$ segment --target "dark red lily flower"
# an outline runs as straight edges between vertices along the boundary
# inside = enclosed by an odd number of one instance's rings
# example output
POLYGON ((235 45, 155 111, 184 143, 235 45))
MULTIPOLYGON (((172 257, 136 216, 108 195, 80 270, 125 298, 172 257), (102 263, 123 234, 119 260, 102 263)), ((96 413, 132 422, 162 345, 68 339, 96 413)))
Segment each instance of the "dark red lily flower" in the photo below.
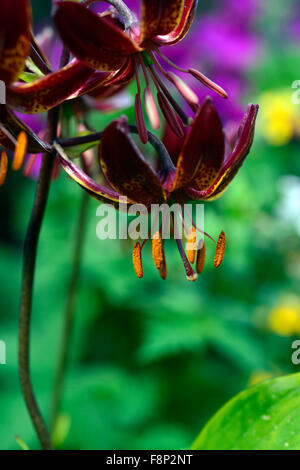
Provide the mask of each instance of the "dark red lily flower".
MULTIPOLYGON (((0 79, 6 83, 6 102, 9 107, 24 113, 39 113, 47 110, 63 102, 76 92, 88 79, 93 73, 93 69, 75 59, 69 64, 57 71, 48 74, 30 83, 18 81, 20 74, 24 71, 31 48, 32 41, 31 26, 31 9, 29 0, 1 0, 0 29, 0 79)), ((33 141, 30 136, 29 129, 4 105, 0 105, 0 144, 8 148, 12 147, 12 141, 9 137, 11 134, 15 139, 23 129, 28 135, 30 151, 43 151, 37 140, 33 141)))
POLYGON ((61 103, 76 91, 91 76, 92 72, 91 68, 75 60, 61 69, 45 76, 30 83, 15 83, 21 73, 24 69, 31 45, 31 12, 29 0, 2 0, 1 4, 0 27, 0 54, 1 58, 0 65, 0 79, 4 81, 8 87, 7 92, 7 104, 20 112, 29 113, 36 113, 45 111, 61 103))
MULTIPOLYGON (((171 160, 164 162, 163 169, 157 172, 153 170, 144 157, 131 137, 126 117, 122 117, 109 125, 104 132, 101 140, 99 153, 102 169, 110 186, 108 188, 98 184, 87 175, 61 151, 59 156, 61 163, 68 175, 99 201, 109 201, 115 204, 123 197, 127 196, 127 204, 139 203, 148 206, 153 204, 176 201, 181 204, 189 200, 206 201, 215 199, 222 194, 239 170, 250 150, 253 141, 255 122, 259 106, 250 104, 241 123, 236 143, 230 153, 226 152, 224 135, 221 122, 211 100, 207 98, 198 112, 189 133, 185 139, 175 168, 171 160)), ((205 245, 201 244, 197 250, 192 250, 186 257, 181 240, 176 240, 186 271, 188 280, 196 280, 197 275, 192 268, 189 260, 194 263, 196 251, 197 255, 196 271, 201 272, 204 261, 205 245)), ((166 264, 163 246, 160 236, 156 235, 153 242, 153 252, 156 266, 164 279, 166 275, 166 264)), ((225 236, 223 231, 218 239, 214 264, 217 266, 221 263, 225 246, 225 236)), ((140 278, 142 274, 141 249, 145 242, 141 246, 137 243, 134 251, 135 269, 140 278)), ((193 230, 190 236, 193 238, 198 227, 193 222, 193 230)))
MULTIPOLYGON (((193 0, 141 0, 141 19, 140 23, 133 18, 125 31, 122 24, 110 15, 97 15, 87 8, 94 1, 90 0, 82 4, 70 1, 59 1, 54 15, 55 23, 64 43, 74 55, 81 61, 97 70, 109 72, 114 71, 121 76, 123 81, 129 80, 135 73, 138 91, 135 102, 136 119, 142 143, 147 143, 147 133, 143 116, 142 103, 143 99, 152 128, 157 129, 160 125, 158 112, 150 86, 151 77, 157 90, 157 99, 162 112, 174 133, 183 136, 183 125, 190 125, 190 120, 164 84, 158 72, 175 86, 194 111, 198 110, 198 98, 183 80, 174 74, 165 71, 158 61, 157 55, 170 64, 169 60, 160 52, 159 46, 176 44, 187 34, 193 19, 197 2, 193 0), (143 73, 146 84, 142 101, 142 94, 139 70, 143 73)), ((171 64, 182 72, 191 74, 207 86, 227 98, 226 92, 199 72, 193 69, 184 70, 171 64)), ((114 83, 115 74, 108 78, 106 85, 114 83)), ((91 83, 84 91, 91 90, 91 83)), ((94 85, 98 77, 93 77, 94 85)), ((101 82, 100 88, 106 83, 101 82)))

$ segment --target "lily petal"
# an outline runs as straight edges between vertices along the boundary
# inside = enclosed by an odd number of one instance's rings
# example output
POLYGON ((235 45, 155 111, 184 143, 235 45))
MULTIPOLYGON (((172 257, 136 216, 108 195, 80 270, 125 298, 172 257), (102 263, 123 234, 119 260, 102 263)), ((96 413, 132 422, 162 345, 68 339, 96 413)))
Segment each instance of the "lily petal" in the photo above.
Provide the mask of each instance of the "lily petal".
POLYGON ((0 79, 7 84, 13 83, 24 68, 26 59, 29 53, 31 40, 31 36, 30 32, 31 26, 31 9, 29 0, 1 0, 0 31, 0 79))
MULTIPOLYGON (((98 200, 102 202, 106 201, 119 202, 121 195, 113 190, 100 185, 90 177, 77 165, 71 160, 61 146, 54 142, 54 146, 58 153, 58 157, 63 168, 70 177, 72 179, 76 182, 92 196, 98 200)), ((121 203, 124 203, 123 199, 121 203)))
POLYGON ((119 28, 106 16, 102 17, 94 13, 85 6, 81 4, 71 1, 66 1, 62 2, 58 2, 54 17, 57 28, 63 41, 70 51, 81 61, 97 70, 110 71, 119 69, 124 64, 126 57, 140 50, 137 44, 123 31, 119 28))
POLYGON ((114 189, 135 202, 147 205, 164 200, 166 196, 163 188, 157 175, 144 158, 130 135, 127 118, 123 115, 121 118, 112 122, 105 130, 102 137, 99 149, 100 160, 104 174, 111 185, 114 189))
POLYGON ((131 59, 129 59, 122 68, 116 71, 110 72, 96 71, 77 93, 72 98, 76 96, 80 96, 87 93, 94 97, 102 96, 103 92, 107 93, 106 92, 108 88, 119 87, 125 85, 133 78, 134 74, 134 70, 133 65, 131 59))
POLYGON ((86 81, 93 74, 93 69, 90 68, 75 60, 63 68, 31 83, 14 85, 8 88, 7 93, 7 104, 16 110, 23 113, 33 114, 46 111, 61 103, 75 93, 86 81))
POLYGON ((235 176, 238 172, 250 151, 253 142, 255 125, 257 115, 259 107, 258 105, 250 104, 249 103, 247 111, 242 120, 239 131, 237 140, 233 150, 225 162, 219 175, 215 182, 207 189, 202 191, 198 191, 192 187, 186 188, 185 191, 190 198, 197 200, 214 200, 221 196, 235 176))
POLYGON ((183 13, 180 21, 178 25, 171 33, 164 35, 159 35, 155 38, 155 42, 160 45, 172 45, 180 41, 185 37, 189 30, 193 22, 195 16, 197 5, 197 0, 184 0, 184 6, 183 13))
POLYGON ((47 151, 47 147, 41 139, 23 122, 16 116, 4 105, 0 105, 0 123, 7 132, 8 133, 3 132, 0 128, 0 144, 7 149, 14 150, 17 138, 22 131, 26 132, 28 143, 28 153, 38 153, 42 152, 47 151), (8 135, 12 137, 10 139, 8 135))
POLYGON ((190 184, 198 190, 202 190, 208 188, 215 180, 219 173, 223 164, 225 149, 225 140, 221 122, 210 98, 206 98, 199 111, 194 121, 190 132, 186 138, 185 142, 177 163, 177 171, 174 186, 174 190, 190 184))
POLYGON ((183 0, 143 0, 141 7, 141 43, 148 39, 153 39, 159 35, 167 35, 173 32, 179 25, 183 14, 185 1, 183 0))

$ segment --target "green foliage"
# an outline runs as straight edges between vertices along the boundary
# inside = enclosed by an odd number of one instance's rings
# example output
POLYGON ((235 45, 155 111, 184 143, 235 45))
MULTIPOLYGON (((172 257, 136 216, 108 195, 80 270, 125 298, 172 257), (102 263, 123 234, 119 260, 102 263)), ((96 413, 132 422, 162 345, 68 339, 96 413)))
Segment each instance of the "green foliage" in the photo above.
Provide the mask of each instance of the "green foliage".
POLYGON ((300 373, 266 381, 239 394, 222 407, 204 428, 192 446, 193 450, 300 450, 300 422, 299 418, 300 410, 299 396, 300 386, 300 373))

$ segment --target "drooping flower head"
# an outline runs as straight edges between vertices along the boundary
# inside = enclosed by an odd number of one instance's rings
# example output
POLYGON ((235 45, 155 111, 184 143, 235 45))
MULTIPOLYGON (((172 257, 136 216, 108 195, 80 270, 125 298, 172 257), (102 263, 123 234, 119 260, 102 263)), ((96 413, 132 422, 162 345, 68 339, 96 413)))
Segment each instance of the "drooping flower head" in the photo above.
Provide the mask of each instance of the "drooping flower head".
MULTIPOLYGON (((150 86, 150 77, 157 89, 157 99, 161 110, 174 133, 183 137, 183 125, 190 125, 190 120, 183 109, 176 101, 165 84, 164 79, 172 83, 195 112, 198 108, 198 98, 184 81, 174 73, 166 72, 157 59, 157 55, 170 64, 168 58, 159 50, 160 46, 172 45, 183 39, 192 24, 197 2, 193 0, 142 0, 141 5, 141 19, 139 23, 134 14, 124 6, 122 11, 124 23, 122 24, 120 17, 109 14, 98 15, 87 8, 94 0, 90 0, 80 4, 70 1, 57 2, 57 6, 54 16, 55 23, 64 43, 79 60, 99 71, 112 72, 106 84, 110 84, 119 75, 125 80, 135 75, 137 86, 137 92, 135 102, 135 112, 140 138, 143 143, 147 143, 147 135, 142 106, 142 93, 139 73, 141 69, 146 84, 143 97, 147 114, 153 128, 157 129, 160 125, 158 112, 150 86)), ((227 97, 226 92, 198 71, 192 68, 185 69, 179 68, 181 72, 190 74, 223 97, 227 97)), ((103 87, 103 83, 97 85, 97 74, 86 86, 84 91, 103 87)))
MULTIPOLYGON (((173 163, 168 154, 163 157, 161 170, 156 171, 150 166, 131 137, 126 117, 121 117, 110 124, 103 133, 99 149, 99 157, 102 170, 109 186, 101 186, 88 175, 68 157, 65 151, 58 147, 60 161, 68 175, 99 201, 109 201, 115 205, 126 195, 126 204, 142 204, 148 207, 152 204, 177 202, 180 206, 188 200, 209 201, 220 197, 239 170, 250 150, 253 141, 255 122, 259 106, 250 104, 239 128, 238 137, 232 150, 228 150, 221 122, 211 100, 207 98, 199 110, 189 132, 184 140, 176 166, 173 163)), ((193 281, 198 277, 191 265, 197 257, 196 271, 201 272, 204 263, 205 247, 204 243, 185 254, 181 239, 175 239, 186 271, 187 279, 193 281)), ((161 234, 162 226, 153 236, 153 255, 156 266, 162 277, 166 278, 166 262, 161 234)), ((133 258, 135 269, 138 277, 142 277, 141 251, 146 241, 145 239, 141 244, 137 242, 134 249, 133 258)), ((220 233, 214 263, 216 267, 220 265, 223 257, 226 241, 224 232, 220 233)), ((192 221, 193 229, 190 236, 195 238, 195 232, 200 228, 192 221)), ((185 224, 184 217, 181 224, 185 224)), ((209 235, 205 234, 214 241, 209 235)))

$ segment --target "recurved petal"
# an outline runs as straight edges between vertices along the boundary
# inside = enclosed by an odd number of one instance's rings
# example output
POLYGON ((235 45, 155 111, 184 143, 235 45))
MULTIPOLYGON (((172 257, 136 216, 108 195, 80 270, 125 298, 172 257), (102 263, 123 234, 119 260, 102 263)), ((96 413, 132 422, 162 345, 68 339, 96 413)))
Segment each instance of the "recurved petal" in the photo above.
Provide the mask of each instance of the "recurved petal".
POLYGON ((121 118, 111 123, 105 130, 102 137, 99 149, 99 155, 104 174, 114 189, 135 202, 147 205, 165 200, 165 192, 156 174, 144 158, 137 146, 130 135, 126 116, 122 116, 121 118))
POLYGON ((124 85, 132 79, 134 75, 134 69, 130 58, 119 70, 110 72, 99 71, 95 71, 91 77, 87 81, 75 94, 72 98, 80 96, 84 94, 89 94, 96 97, 106 91, 109 86, 109 88, 118 87, 124 85))
POLYGON ((228 186, 229 184, 238 172, 250 151, 253 142, 256 119, 259 107, 259 105, 249 104, 246 114, 244 116, 240 126, 237 140, 232 152, 226 160, 218 177, 214 183, 207 189, 202 191, 198 191, 192 186, 185 190, 189 197, 198 200, 214 200, 221 196, 228 186))
POLYGON ((17 139, 20 133, 23 131, 26 133, 28 142, 28 153, 39 153, 47 150, 46 144, 23 122, 12 112, 4 105, 0 105, 0 145, 10 150, 14 150, 17 139))
POLYGON ((153 39, 159 35, 168 35, 176 30, 179 24, 183 14, 184 8, 186 2, 183 0, 143 0, 141 7, 141 43, 148 39, 153 39))
POLYGON ((31 24, 31 9, 29 0, 1 0, 0 29, 0 79, 6 83, 9 84, 15 81, 24 68, 26 59, 29 53, 31 38, 30 32, 31 24))
POLYGON ((168 34, 163 35, 159 35, 155 38, 155 42, 161 45, 170 45, 174 44, 178 42, 184 38, 188 32, 193 22, 196 10, 197 4, 197 0, 185 0, 184 5, 183 12, 179 23, 173 31, 168 34))
POLYGON ((75 93, 86 81, 93 74, 93 69, 75 60, 60 70, 59 70, 43 77, 33 82, 24 84, 19 83, 8 88, 7 93, 7 104, 16 110, 24 113, 33 114, 46 111, 63 102, 75 93))
POLYGON ((225 140, 221 122, 210 98, 206 98, 197 115, 194 121, 190 132, 186 138, 177 165, 177 171, 174 186, 174 190, 190 184, 198 190, 202 190, 208 188, 215 180, 221 169, 224 158, 225 146, 225 140))
MULTIPOLYGON (((70 177, 72 179, 76 182, 92 196, 101 202, 106 201, 119 202, 121 195, 113 190, 100 185, 90 177, 77 165, 69 158, 63 148, 56 143, 54 145, 58 153, 58 157, 63 168, 70 177)), ((122 198, 122 204, 124 201, 122 198)), ((130 203, 129 199, 127 202, 130 203)))
POLYGON ((85 6, 81 4, 71 1, 58 2, 54 15, 54 18, 57 28, 64 43, 73 54, 77 58, 95 69, 107 71, 117 70, 124 64, 125 58, 140 50, 138 45, 123 31, 107 17, 102 17, 94 13, 85 6))

